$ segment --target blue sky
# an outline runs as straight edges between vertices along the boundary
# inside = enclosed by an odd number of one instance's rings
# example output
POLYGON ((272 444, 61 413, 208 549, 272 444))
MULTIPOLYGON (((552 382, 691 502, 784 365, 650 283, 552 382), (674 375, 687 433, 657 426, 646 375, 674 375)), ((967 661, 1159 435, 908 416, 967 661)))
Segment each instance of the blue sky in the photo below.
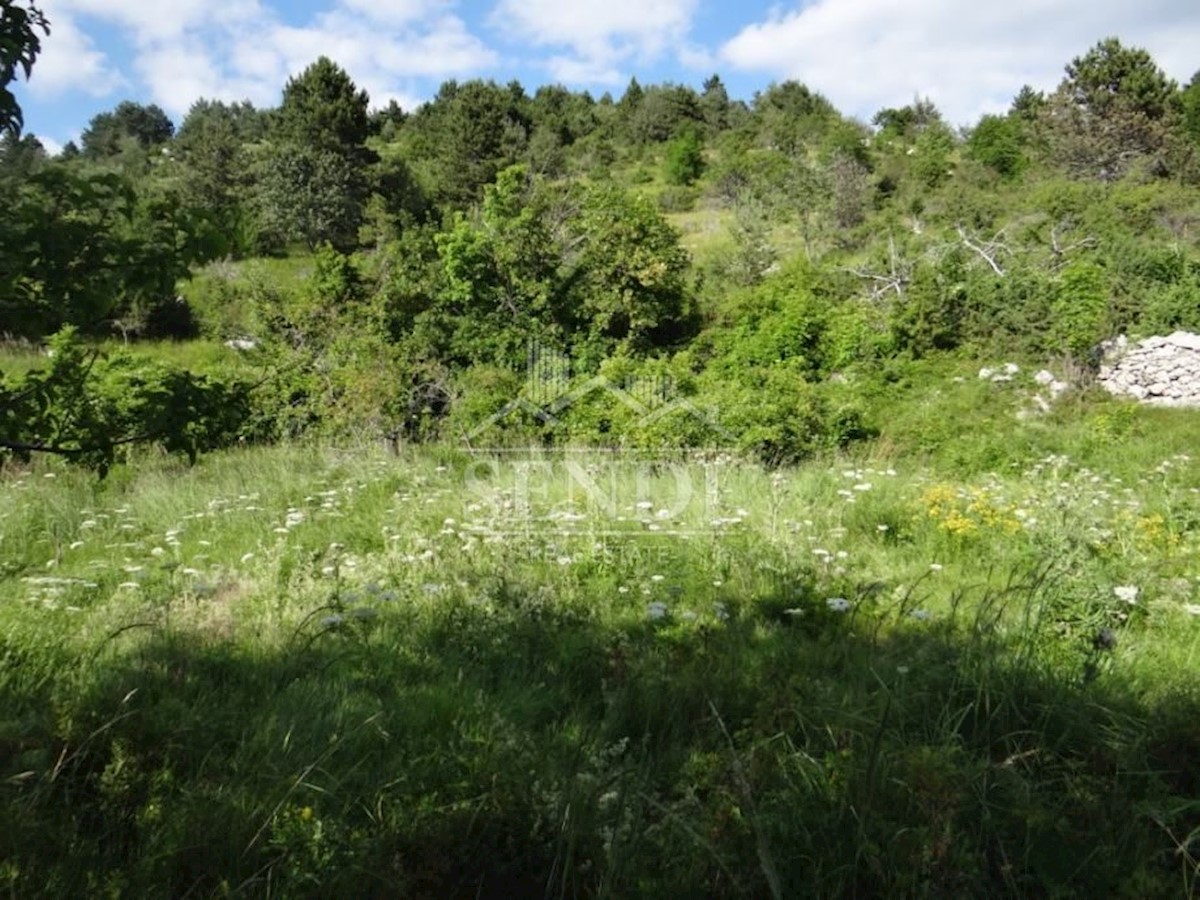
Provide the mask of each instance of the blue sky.
POLYGON ((394 98, 407 108, 430 97, 445 78, 519 79, 529 91, 546 82, 618 96, 632 75, 644 82, 671 81, 696 85, 717 71, 736 97, 748 98, 773 80, 795 78, 822 92, 847 113, 867 119, 879 108, 906 104, 918 95, 931 97, 953 123, 967 125, 983 113, 1002 110, 1023 83, 1052 90, 1067 62, 1109 34, 1150 51, 1168 74, 1184 83, 1200 68, 1200 2, 1189 0, 1013 0, 1000 4, 963 0, 808 0, 804 2, 689 0, 195 0, 39 0, 53 27, 30 82, 17 87, 28 129, 53 148, 77 136, 91 117, 125 99, 159 103, 177 123, 200 96, 277 105, 284 81, 322 54, 344 66, 378 106, 394 98))

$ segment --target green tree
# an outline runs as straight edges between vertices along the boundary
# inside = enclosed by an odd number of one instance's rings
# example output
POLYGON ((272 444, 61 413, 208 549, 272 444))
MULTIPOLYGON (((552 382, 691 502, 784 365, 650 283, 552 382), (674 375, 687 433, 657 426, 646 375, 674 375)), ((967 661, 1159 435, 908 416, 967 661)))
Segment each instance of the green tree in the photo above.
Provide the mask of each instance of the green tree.
POLYGON ((28 79, 41 48, 41 35, 49 35, 49 24, 41 11, 35 6, 8 0, 0 0, 0 133, 9 133, 18 137, 23 124, 22 110, 8 87, 16 78, 19 70, 28 79))
POLYGON ((261 228, 286 240, 302 240, 311 250, 325 242, 341 250, 355 248, 363 211, 362 197, 363 173, 343 155, 333 150, 286 142, 273 150, 261 173, 258 200, 261 228))
POLYGON ((1164 147, 1171 119, 1177 111, 1177 88, 1144 49, 1124 47, 1117 38, 1106 38, 1066 66, 1066 76, 1043 112, 1055 158, 1072 174, 1114 180, 1122 176, 1136 159, 1159 155, 1164 147))
POLYGON ((350 158, 361 157, 370 129, 368 112, 369 98, 366 91, 358 89, 347 73, 328 58, 323 56, 286 83, 276 121, 277 135, 284 140, 311 148, 340 153, 350 158))
POLYGON ((700 108, 704 121, 711 133, 718 133, 724 130, 729 126, 730 107, 730 99, 725 86, 717 73, 704 80, 699 101, 700 108))
POLYGON ((703 147, 698 134, 694 129, 687 129, 668 145, 666 156, 666 177, 669 184, 685 186, 694 183, 702 174, 704 166, 703 147))
POLYGON ((1004 177, 1012 177, 1020 173, 1027 161, 1022 146, 1022 130, 1019 121, 1012 117, 985 115, 972 131, 966 145, 967 154, 977 161, 993 169, 1004 177))
POLYGON ((637 353, 670 344, 684 336, 689 326, 687 273, 690 262, 687 252, 681 247, 679 234, 644 196, 633 197, 611 185, 600 185, 585 193, 579 215, 570 225, 572 252, 567 261, 574 270, 568 277, 577 283, 580 306, 592 338, 601 343, 621 343, 637 353))
POLYGON ((1194 141, 1200 144, 1200 71, 1198 71, 1181 94, 1182 122, 1184 132, 1194 141))
POLYGON ((521 138, 527 131, 528 123, 517 103, 513 92, 494 83, 475 80, 454 88, 447 100, 439 96, 433 132, 435 142, 437 189, 442 200, 459 209, 480 199, 484 186, 492 183, 501 169, 516 162, 523 150, 521 138))
POLYGON ((184 195, 191 205, 205 210, 211 227, 206 234, 212 242, 212 255, 243 255, 251 250, 250 215, 245 199, 252 185, 249 160, 245 145, 245 134, 248 129, 248 118, 243 107, 201 100, 194 104, 180 129, 176 144, 183 167, 182 182, 184 195))
POLYGON ((659 143, 672 139, 684 130, 704 123, 699 104, 699 99, 693 89, 686 86, 667 84, 647 87, 630 121, 631 134, 635 140, 645 143, 659 143))
POLYGON ((1028 122, 1036 121, 1041 111, 1046 106, 1046 98, 1043 92, 1037 91, 1028 85, 1024 85, 1014 98, 1010 107, 1010 114, 1023 121, 1028 122))
POLYGON ((144 105, 130 101, 123 101, 111 112, 100 113, 91 119, 81 136, 83 155, 93 159, 100 159, 117 156, 131 143, 144 151, 164 144, 171 139, 174 133, 174 125, 161 108, 154 104, 144 105))

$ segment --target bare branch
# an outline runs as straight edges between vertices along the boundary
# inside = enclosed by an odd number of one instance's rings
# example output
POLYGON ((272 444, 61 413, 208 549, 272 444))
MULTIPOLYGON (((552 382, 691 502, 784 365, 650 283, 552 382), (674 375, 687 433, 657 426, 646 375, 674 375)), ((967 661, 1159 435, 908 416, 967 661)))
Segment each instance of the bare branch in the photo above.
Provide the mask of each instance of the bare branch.
POLYGON ((997 276, 1004 277, 1005 273, 997 261, 998 252, 1009 249, 997 240, 1003 233, 1003 229, 990 241, 986 244, 981 244, 971 238, 960 223, 956 229, 960 239, 964 246, 978 254, 989 266, 997 276))

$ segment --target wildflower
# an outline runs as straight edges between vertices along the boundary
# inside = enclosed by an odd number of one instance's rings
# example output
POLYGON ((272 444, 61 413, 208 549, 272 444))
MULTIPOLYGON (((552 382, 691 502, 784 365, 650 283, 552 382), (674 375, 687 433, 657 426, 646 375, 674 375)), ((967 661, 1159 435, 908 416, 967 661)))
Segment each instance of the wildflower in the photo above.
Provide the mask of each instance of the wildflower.
POLYGON ((189 576, 197 576, 201 574, 200 571, 194 568, 189 567, 182 569, 182 574, 189 576))
POLYGON ((696 620, 698 617, 694 611, 686 610, 681 614, 681 618, 685 621, 691 622, 696 620))
POLYGON ((76 541, 69 544, 69 549, 73 550, 78 549, 84 545, 84 541, 76 541))
POLYGON ((622 585, 618 587, 618 593, 625 594, 629 593, 630 589, 628 586, 622 585))
POLYGON ((932 617, 928 611, 921 609, 916 609, 911 612, 910 615, 913 619, 920 621, 926 621, 932 617))
POLYGON ((784 614, 797 617, 805 615, 805 611, 801 608, 789 608, 784 610, 784 614))
POLYGON ((929 567, 931 572, 939 572, 943 570, 943 565, 936 563, 932 563, 929 567))
POLYGON ((573 561, 570 556, 564 556, 566 555, 557 557, 556 561, 558 565, 563 566, 569 566, 573 561))
POLYGON ((830 598, 826 601, 828 608, 833 611, 840 613, 848 611, 852 608, 852 604, 846 598, 838 597, 830 598))
POLYGON ((241 557, 240 561, 243 565, 248 562, 254 558, 255 554, 252 552, 248 552, 241 557))
POLYGON ((322 575, 328 577, 334 575, 336 571, 335 567, 331 566, 324 566, 321 571, 322 575))
POLYGON ((647 608, 647 615, 650 620, 659 620, 663 619, 667 616, 668 610, 667 605, 660 601, 650 602, 647 608))
POLYGON ((1184 604, 1183 610, 1189 614, 1195 616, 1200 616, 1200 605, 1192 604, 1184 604))
POLYGON ((155 547, 150 551, 150 555, 156 557, 160 557, 164 555, 166 551, 161 547, 155 547))
POLYGON ((1113 594, 1120 600, 1131 605, 1136 604, 1140 591, 1139 587, 1132 585, 1124 585, 1113 587, 1113 594))
POLYGON ((657 583, 663 581, 665 576, 657 574, 651 576, 651 581, 657 583))
POLYGON ((889 531, 890 529, 889 525, 885 524, 880 524, 876 526, 878 532, 883 533, 889 531))
POLYGON ((123 582, 118 585, 118 589, 139 589, 140 585, 135 582, 123 582))
POLYGON ((908 666, 898 665, 897 668, 897 673, 902 676, 909 674, 910 669, 908 666))
POLYGON ((724 621, 728 620, 730 616, 729 612, 725 604, 721 602, 715 602, 713 605, 715 614, 718 619, 724 621))
POLYGON ((344 617, 339 614, 332 614, 321 619, 320 624, 327 627, 336 627, 340 625, 344 622, 344 617))

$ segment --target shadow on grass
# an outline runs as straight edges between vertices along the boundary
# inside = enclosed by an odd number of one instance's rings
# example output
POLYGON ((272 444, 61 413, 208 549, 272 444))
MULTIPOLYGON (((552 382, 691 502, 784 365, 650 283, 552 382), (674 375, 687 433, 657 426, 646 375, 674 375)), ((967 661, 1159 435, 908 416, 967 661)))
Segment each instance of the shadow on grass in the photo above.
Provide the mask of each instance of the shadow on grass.
POLYGON ((15 896, 571 896, 1160 896, 1193 888, 1196 867, 1187 842, 1200 821, 1200 706, 1192 694, 1139 698, 1123 675, 1121 653, 1057 637, 1051 622, 1009 632, 985 602, 958 618, 919 622, 904 608, 835 613, 811 598, 732 599, 730 619, 606 621, 554 605, 539 592, 505 588, 486 606, 451 597, 433 613, 397 602, 360 619, 312 620, 279 646, 141 628, 114 638, 90 664, 6 648, 10 671, 2 684, 0 882, 15 896))

